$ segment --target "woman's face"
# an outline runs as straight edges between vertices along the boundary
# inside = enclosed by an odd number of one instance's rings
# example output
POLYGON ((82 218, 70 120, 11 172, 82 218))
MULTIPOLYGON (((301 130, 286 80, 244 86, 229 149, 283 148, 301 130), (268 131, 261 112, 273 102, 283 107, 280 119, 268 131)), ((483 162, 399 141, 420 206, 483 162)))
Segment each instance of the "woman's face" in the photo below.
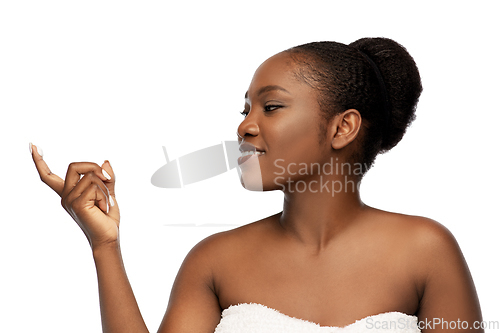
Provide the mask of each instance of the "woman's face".
POLYGON ((255 73, 245 97, 245 111, 246 116, 238 128, 238 134, 241 142, 240 150, 245 151, 257 150, 263 152, 254 154, 239 160, 245 188, 254 189, 250 184, 258 181, 261 174, 263 190, 283 189, 288 187, 287 183, 302 180, 307 181, 312 172, 311 163, 321 163, 330 158, 328 142, 320 143, 320 124, 322 120, 319 105, 317 101, 317 91, 298 79, 294 74, 297 66, 286 53, 279 53, 264 62, 255 73), (260 168, 260 176, 257 168, 260 168))

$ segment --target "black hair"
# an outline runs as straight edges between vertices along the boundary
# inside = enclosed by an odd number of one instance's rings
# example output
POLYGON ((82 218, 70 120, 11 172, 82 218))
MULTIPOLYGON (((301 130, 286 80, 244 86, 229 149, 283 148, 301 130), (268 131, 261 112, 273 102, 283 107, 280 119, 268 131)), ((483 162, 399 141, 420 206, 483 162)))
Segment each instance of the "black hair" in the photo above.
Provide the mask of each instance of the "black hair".
POLYGON ((362 38, 348 45, 334 42, 315 42, 297 46, 285 51, 301 66, 296 75, 308 84, 319 91, 318 103, 326 121, 347 109, 356 109, 361 113, 363 128, 361 135, 362 144, 353 160, 363 164, 362 176, 372 166, 378 154, 389 151, 401 140, 407 128, 415 118, 415 110, 422 88, 419 72, 413 59, 404 47, 391 39, 383 38, 362 38))

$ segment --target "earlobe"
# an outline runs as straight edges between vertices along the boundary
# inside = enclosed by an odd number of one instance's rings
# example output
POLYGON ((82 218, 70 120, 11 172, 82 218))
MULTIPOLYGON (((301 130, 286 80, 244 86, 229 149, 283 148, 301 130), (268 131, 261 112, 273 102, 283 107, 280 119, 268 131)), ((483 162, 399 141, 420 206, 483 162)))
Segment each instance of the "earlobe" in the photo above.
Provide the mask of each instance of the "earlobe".
POLYGON ((332 120, 331 125, 332 134, 333 134, 331 142, 332 148, 337 150, 346 147, 350 143, 355 140, 359 132, 361 127, 362 119, 360 114, 358 110, 353 109, 349 109, 339 114, 332 120))

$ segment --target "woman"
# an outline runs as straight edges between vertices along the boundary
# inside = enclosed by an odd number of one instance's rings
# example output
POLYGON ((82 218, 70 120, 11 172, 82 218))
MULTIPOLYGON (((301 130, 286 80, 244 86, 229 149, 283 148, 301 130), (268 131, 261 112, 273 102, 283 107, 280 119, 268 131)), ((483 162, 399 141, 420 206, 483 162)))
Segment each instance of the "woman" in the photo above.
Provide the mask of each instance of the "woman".
MULTIPOLYGON (((245 97, 244 119, 238 128, 241 156, 242 183, 247 189, 281 190, 285 193, 283 211, 259 221, 207 237, 190 251, 179 270, 159 332, 268 332, 315 331, 321 326, 344 327, 358 331, 386 329, 414 332, 445 331, 460 328, 473 328, 474 322, 481 321, 480 307, 470 273, 455 239, 443 226, 429 219, 386 212, 365 205, 360 198, 358 185, 378 154, 389 150, 398 143, 412 120, 421 89, 419 73, 413 60, 403 47, 388 38, 366 38, 347 45, 331 42, 311 43, 292 48, 269 58, 257 69, 245 97), (390 321, 407 324, 402 328, 382 325, 390 321)), ((61 196, 63 206, 83 230, 92 248, 97 271, 103 330, 107 332, 147 332, 122 263, 119 241, 119 211, 114 192, 114 172, 107 160, 102 166, 92 163, 71 163, 64 180, 52 174, 35 147, 32 154, 41 179, 61 196)))

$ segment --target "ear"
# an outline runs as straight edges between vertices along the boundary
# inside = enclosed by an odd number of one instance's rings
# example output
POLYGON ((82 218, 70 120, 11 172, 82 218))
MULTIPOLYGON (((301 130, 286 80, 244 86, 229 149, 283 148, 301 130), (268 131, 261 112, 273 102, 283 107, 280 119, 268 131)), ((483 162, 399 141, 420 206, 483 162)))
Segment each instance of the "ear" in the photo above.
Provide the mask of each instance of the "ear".
POLYGON ((333 118, 329 126, 329 131, 331 131, 330 138, 331 136, 331 144, 332 148, 337 150, 345 147, 355 139, 360 131, 362 120, 360 113, 354 109, 349 109, 339 114, 333 118))

